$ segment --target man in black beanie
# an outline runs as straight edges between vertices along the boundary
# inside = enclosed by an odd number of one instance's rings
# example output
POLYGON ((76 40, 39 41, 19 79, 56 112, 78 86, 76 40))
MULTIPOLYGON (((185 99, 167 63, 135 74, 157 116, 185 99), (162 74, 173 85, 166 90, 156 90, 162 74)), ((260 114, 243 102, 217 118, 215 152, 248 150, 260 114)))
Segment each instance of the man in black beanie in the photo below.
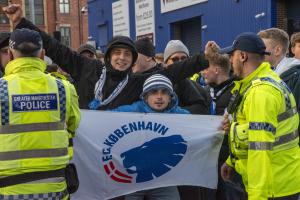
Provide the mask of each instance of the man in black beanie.
POLYGON ((133 73, 149 73, 162 69, 162 66, 156 62, 154 58, 155 56, 155 48, 150 39, 146 37, 136 41, 135 44, 138 54, 138 58, 133 68, 132 69, 133 73))

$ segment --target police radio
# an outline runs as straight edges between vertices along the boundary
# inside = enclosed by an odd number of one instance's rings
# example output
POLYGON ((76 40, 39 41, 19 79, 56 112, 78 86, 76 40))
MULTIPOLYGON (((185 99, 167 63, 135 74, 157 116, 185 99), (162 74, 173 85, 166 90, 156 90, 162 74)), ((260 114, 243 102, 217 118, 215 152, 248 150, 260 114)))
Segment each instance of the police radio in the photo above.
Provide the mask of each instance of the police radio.
POLYGON ((227 111, 229 114, 233 114, 237 109, 237 108, 241 102, 243 97, 243 95, 238 92, 240 91, 235 91, 231 97, 227 108, 227 111))

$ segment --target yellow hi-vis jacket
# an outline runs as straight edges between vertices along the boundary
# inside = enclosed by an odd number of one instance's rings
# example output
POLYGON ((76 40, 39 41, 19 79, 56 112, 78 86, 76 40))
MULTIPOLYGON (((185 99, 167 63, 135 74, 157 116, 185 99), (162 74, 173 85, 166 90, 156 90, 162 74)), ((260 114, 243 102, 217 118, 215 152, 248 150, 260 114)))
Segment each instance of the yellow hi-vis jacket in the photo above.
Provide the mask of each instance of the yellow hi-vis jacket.
POLYGON ((240 81, 236 81, 232 92, 238 91, 243 96, 241 102, 233 115, 233 121, 229 135, 230 147, 231 153, 226 163, 234 168, 242 176, 248 195, 248 200, 267 200, 267 198, 288 196, 300 192, 300 150, 298 144, 299 139, 298 132, 299 117, 297 113, 296 103, 292 94, 282 81, 270 68, 269 63, 262 63, 257 69, 244 79, 240 81))
MULTIPOLYGON (((44 73, 46 66, 43 60, 36 58, 30 58, 19 58, 9 62, 5 69, 5 74, 4 78, 0 79, 0 109, 1 115, 0 138, 0 178, 7 177, 32 172, 50 171, 65 168, 69 161, 72 155, 68 151, 70 133, 74 134, 80 119, 80 111, 78 105, 78 97, 74 87, 67 81, 56 79, 49 74, 44 73)), ((66 183, 64 177, 56 177, 30 182, 0 188, 0 199, 67 199, 66 183)))

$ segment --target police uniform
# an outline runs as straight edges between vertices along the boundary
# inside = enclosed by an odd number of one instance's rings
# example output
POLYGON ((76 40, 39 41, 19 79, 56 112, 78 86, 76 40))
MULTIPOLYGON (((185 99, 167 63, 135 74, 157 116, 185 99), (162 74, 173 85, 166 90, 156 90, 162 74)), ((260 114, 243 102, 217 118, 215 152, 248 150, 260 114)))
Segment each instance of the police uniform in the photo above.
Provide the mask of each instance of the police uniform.
POLYGON ((269 63, 262 63, 255 71, 241 81, 235 81, 235 86, 232 91, 238 96, 240 100, 234 112, 229 137, 231 154, 225 163, 234 168, 242 176, 248 195, 248 200, 265 200, 280 197, 290 196, 300 192, 300 150, 298 144, 299 139, 298 132, 299 117, 297 111, 294 97, 288 88, 283 82, 271 69, 269 63))
MULTIPOLYGON (((74 135, 76 129, 79 123, 80 115, 78 104, 78 97, 74 88, 71 84, 66 81, 56 79, 49 74, 44 73, 46 66, 44 61, 35 57, 25 57, 21 58, 17 58, 7 64, 5 71, 5 75, 0 81, 0 109, 1 115, 0 138, 0 199, 7 199, 11 200, 22 199, 47 200, 54 199, 66 199, 69 197, 65 178, 65 169, 72 155, 68 150, 69 144, 69 134, 74 135)), ((22 34, 21 39, 26 41, 27 37, 36 37, 36 41, 40 39, 33 31, 21 29, 18 33, 12 33, 15 37, 16 41, 10 41, 10 45, 15 44, 19 42, 17 37, 22 34)), ((32 38, 28 42, 36 42, 32 38)))

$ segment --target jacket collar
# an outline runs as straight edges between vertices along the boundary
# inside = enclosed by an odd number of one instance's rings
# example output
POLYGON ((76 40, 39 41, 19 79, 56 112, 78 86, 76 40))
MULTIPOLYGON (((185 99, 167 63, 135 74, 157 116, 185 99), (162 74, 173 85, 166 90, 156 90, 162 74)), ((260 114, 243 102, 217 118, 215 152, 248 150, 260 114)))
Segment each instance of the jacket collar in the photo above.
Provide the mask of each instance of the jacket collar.
POLYGON ((253 80, 259 76, 257 75, 261 73, 261 72, 270 70, 270 64, 267 62, 263 62, 259 67, 246 77, 243 79, 239 81, 234 81, 235 85, 233 89, 232 88, 232 93, 236 92, 234 91, 239 91, 239 93, 243 93, 246 88, 251 84, 252 80, 253 80))
POLYGON ((13 74, 24 71, 40 71, 44 72, 46 68, 46 63, 42 60, 38 58, 28 57, 24 57, 22 58, 18 58, 13 60, 9 62, 5 68, 5 76, 12 74, 13 74))

